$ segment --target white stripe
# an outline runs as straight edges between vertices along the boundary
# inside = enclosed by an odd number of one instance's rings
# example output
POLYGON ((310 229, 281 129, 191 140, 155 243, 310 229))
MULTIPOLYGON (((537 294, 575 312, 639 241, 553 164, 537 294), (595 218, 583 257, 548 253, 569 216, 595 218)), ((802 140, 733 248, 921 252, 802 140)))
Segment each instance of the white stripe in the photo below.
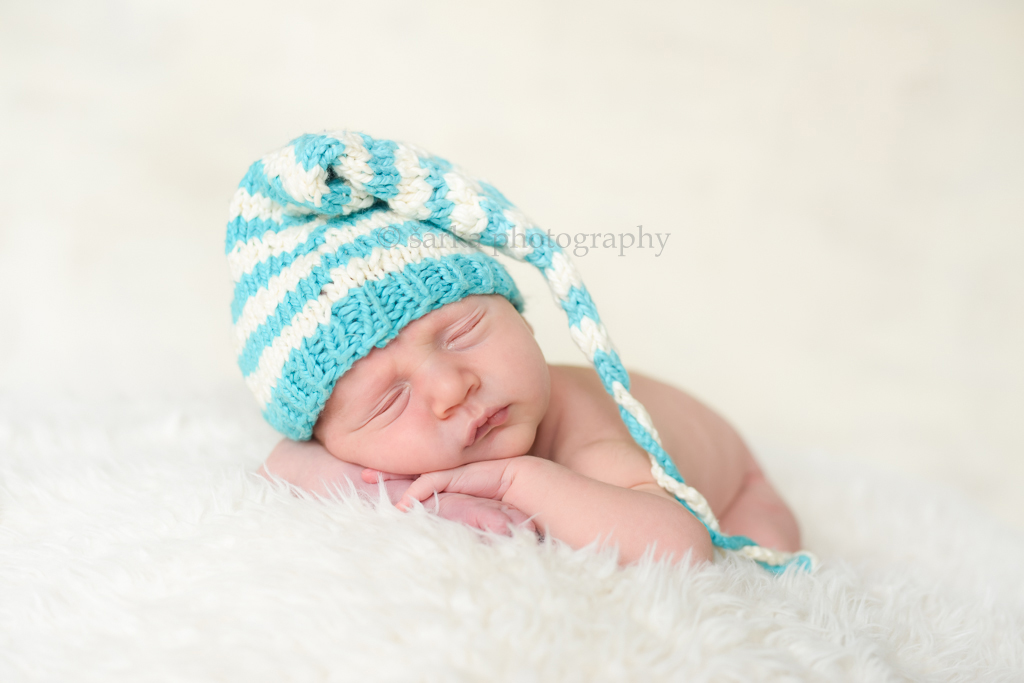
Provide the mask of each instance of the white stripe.
POLYGON ((479 187, 460 172, 451 172, 444 175, 444 179, 448 187, 446 199, 454 203, 454 207, 449 217, 451 223, 449 229, 457 235, 469 241, 478 242, 478 235, 486 228, 488 223, 486 213, 480 206, 481 197, 479 191, 479 187))
POLYGON ((554 296, 559 304, 567 298, 570 290, 573 286, 581 288, 583 283, 578 271, 572 261, 562 251, 554 251, 551 257, 551 265, 544 271, 544 275, 554 296))
POLYGON ((315 206, 320 207, 322 196, 329 191, 326 183, 327 171, 318 165, 308 170, 304 169, 296 160, 294 146, 289 145, 281 149, 264 156, 261 160, 263 164, 264 175, 268 180, 279 179, 282 187, 287 194, 298 202, 311 203, 315 206))
POLYGON ((649 455, 652 465, 652 474, 659 485, 664 489, 687 503, 700 520, 710 528, 720 532, 719 523, 706 500, 696 489, 680 482, 667 474, 656 461, 654 457, 649 455))
POLYGON ((737 550, 736 552, 750 559, 760 561, 770 565, 777 566, 788 564, 798 557, 805 557, 810 563, 810 571, 814 571, 819 562, 815 555, 807 551, 801 551, 794 553, 777 550, 756 545, 752 546, 746 546, 737 550))
POLYGON ((431 211, 425 206, 432 196, 434 189, 425 179, 430 174, 421 164, 416 152, 406 145, 399 144, 394 153, 394 164, 400 176, 400 180, 397 187, 398 193, 394 198, 388 200, 389 207, 405 216, 421 220, 429 219, 431 211))
POLYGON ((616 381, 612 384, 614 400, 627 411, 651 436, 658 445, 661 445, 660 437, 653 423, 649 414, 643 405, 632 396, 620 382, 616 381))
POLYGON ((417 263, 427 258, 437 258, 456 253, 470 254, 479 251, 471 246, 457 243, 453 246, 411 248, 405 245, 399 245, 390 249, 376 248, 366 259, 358 258, 351 259, 344 265, 330 271, 331 283, 323 288, 323 293, 316 299, 309 301, 304 307, 261 354, 257 369, 246 378, 246 382, 255 395, 262 409, 270 402, 273 391, 292 350, 298 348, 304 339, 311 337, 319 326, 328 323, 333 304, 345 296, 351 288, 358 287, 368 281, 380 280, 390 273, 399 272, 411 263, 417 263))
POLYGON ((753 546, 746 546, 734 551, 752 560, 764 562, 768 564, 777 566, 785 564, 790 561, 795 557, 794 553, 784 552, 755 545, 753 546))
POLYGON ((342 215, 346 216, 359 211, 369 208, 373 205, 375 198, 363 190, 358 190, 350 186, 351 194, 349 202, 342 207, 342 215))
POLYGON ((536 247, 530 243, 527 230, 535 226, 532 221, 517 209, 507 209, 502 213, 512 226, 506 233, 507 241, 506 246, 502 251, 517 260, 525 262, 526 257, 532 253, 536 247))
POLYGON ((269 317, 288 294, 296 289, 299 283, 320 265, 323 256, 337 251, 343 244, 350 243, 360 236, 368 234, 374 229, 384 227, 403 220, 400 216, 388 211, 381 211, 350 225, 329 228, 324 231, 324 242, 316 251, 297 257, 291 264, 269 279, 266 286, 262 287, 246 301, 242 312, 235 324, 234 331, 235 356, 240 355, 250 335, 269 317))
POLYGON ((306 223, 290 227, 277 232, 269 230, 259 237, 254 237, 245 242, 236 243, 228 255, 229 270, 235 283, 239 282, 243 275, 251 272, 256 265, 275 256, 290 252, 306 241, 311 233, 326 222, 326 217, 318 217, 306 223))
POLYGON ((580 320, 579 326, 571 326, 569 330, 571 337, 586 356, 589 361, 593 364, 594 355, 598 349, 609 354, 613 349, 603 324, 596 323, 589 318, 585 317, 580 320))
POLYGON ((268 220, 281 224, 283 217, 283 207, 271 198, 265 196, 258 192, 252 195, 244 188, 239 187, 236 192, 229 207, 229 222, 240 216, 247 222, 255 219, 268 220))

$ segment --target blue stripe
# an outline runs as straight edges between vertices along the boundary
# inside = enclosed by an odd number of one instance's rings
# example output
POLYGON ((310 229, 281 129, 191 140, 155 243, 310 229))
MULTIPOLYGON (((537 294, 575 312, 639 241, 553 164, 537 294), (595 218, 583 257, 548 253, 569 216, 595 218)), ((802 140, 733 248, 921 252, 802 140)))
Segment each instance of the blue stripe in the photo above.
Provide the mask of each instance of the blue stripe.
POLYGON ((371 157, 368 164, 375 176, 363 186, 372 196, 382 199, 390 199, 398 194, 398 185, 401 178, 394 164, 394 150, 398 148, 395 142, 388 140, 376 140, 364 134, 360 134, 371 157))
POLYGON ((304 134, 288 143, 293 146, 296 161, 307 171, 317 167, 325 170, 336 163, 337 159, 344 155, 345 145, 340 141, 332 137, 316 134, 304 134))
POLYGON ((606 390, 610 395, 614 395, 613 383, 617 381, 622 384, 627 391, 631 388, 630 379, 616 351, 605 352, 597 348, 594 353, 593 363, 599 377, 606 390))
POLYGON ((524 260, 541 270, 542 274, 544 270, 550 267, 552 256, 556 251, 561 253, 561 250, 555 242, 549 238, 545 232, 537 228, 529 228, 525 231, 528 245, 532 247, 532 251, 525 256, 524 260))
POLYGON ((421 166, 429 171, 425 181, 434 188, 430 199, 425 202, 425 206, 431 212, 430 222, 443 229, 450 229, 450 215, 455 206, 453 202, 447 199, 449 188, 443 176, 452 170, 452 165, 445 160, 437 157, 420 158, 421 166))
POLYGON ((657 444, 651 436, 625 408, 618 406, 622 418, 634 439, 647 453, 651 454, 666 473, 681 483, 685 483, 675 464, 661 446, 657 444))
POLYGON ((479 233, 476 238, 481 244, 491 247, 503 247, 507 245, 508 238, 507 233, 513 226, 512 222, 504 215, 500 206, 490 198, 483 197, 480 201, 480 207, 487 217, 487 225, 484 230, 479 233))
POLYGON ((789 561, 780 565, 773 565, 760 561, 755 561, 761 566, 776 575, 784 573, 789 568, 794 567, 807 572, 811 572, 813 568, 811 561, 806 555, 796 555, 789 561))
POLYGON ((568 316, 569 327, 579 327, 581 321, 584 317, 589 318, 596 323, 600 323, 600 319, 595 306, 586 288, 573 286, 569 290, 565 299, 559 303, 568 316))
MULTIPOLYGON (((705 525, 708 530, 713 544, 718 547, 729 550, 737 550, 744 547, 757 545, 757 543, 748 537, 740 535, 729 535, 716 531, 705 525)), ((685 507, 693 513, 692 509, 682 501, 679 502, 683 502, 685 507)))
POLYGON ((233 248, 239 243, 244 243, 255 237, 261 237, 267 232, 279 232, 288 228, 301 225, 315 220, 320 217, 316 215, 288 216, 284 215, 280 224, 272 220, 256 218, 246 221, 240 216, 233 219, 228 223, 226 241, 226 254, 230 253, 233 248))

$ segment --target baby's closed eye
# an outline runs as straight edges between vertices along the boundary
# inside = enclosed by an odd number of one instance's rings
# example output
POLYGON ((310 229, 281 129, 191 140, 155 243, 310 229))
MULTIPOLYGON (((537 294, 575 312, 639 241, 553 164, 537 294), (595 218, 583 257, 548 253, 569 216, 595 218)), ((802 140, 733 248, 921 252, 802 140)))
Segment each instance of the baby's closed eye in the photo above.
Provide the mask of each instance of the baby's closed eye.
POLYGON ((479 329, 479 324, 486 313, 486 309, 481 308, 476 311, 467 319, 458 324, 454 332, 447 336, 443 344, 444 348, 451 350, 458 348, 468 342, 472 341, 472 333, 479 329))

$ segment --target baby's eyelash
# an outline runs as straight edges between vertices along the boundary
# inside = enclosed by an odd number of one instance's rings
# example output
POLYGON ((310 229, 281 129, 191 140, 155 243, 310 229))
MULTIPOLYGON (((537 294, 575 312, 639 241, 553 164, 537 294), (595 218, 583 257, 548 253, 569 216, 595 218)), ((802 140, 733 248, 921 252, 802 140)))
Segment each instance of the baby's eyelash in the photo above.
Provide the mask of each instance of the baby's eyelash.
POLYGON ((402 395, 405 390, 403 389, 393 393, 387 400, 386 402, 376 414, 381 415, 391 409, 397 402, 402 395))
POLYGON ((446 340, 445 345, 446 347, 450 348, 455 341, 469 332, 477 326, 483 317, 483 311, 477 315, 453 335, 446 340))

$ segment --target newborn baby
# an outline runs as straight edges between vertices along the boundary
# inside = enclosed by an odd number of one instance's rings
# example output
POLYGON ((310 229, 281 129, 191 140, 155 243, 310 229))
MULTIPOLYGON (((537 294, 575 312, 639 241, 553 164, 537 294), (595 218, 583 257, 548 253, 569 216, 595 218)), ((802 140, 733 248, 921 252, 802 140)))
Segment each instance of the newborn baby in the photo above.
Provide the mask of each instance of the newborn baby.
MULTIPOLYGON (((541 531, 578 548, 600 538, 617 544, 624 564, 636 560, 652 545, 656 556, 669 554, 680 560, 689 550, 692 560, 711 560, 712 544, 704 525, 653 480, 648 455, 634 442, 594 370, 586 368, 547 365, 527 322, 502 295, 472 296, 444 306, 407 325, 386 347, 374 349, 340 378, 313 429, 314 441, 281 441, 266 462, 266 470, 308 490, 322 492, 348 480, 374 485, 381 473, 402 509, 439 493, 458 494, 439 498, 444 515, 492 531, 505 531, 508 523, 523 523, 528 515, 541 531)), ((719 416, 681 391, 633 372, 631 393, 647 407, 667 449, 686 481, 703 493, 726 533, 746 535, 764 546, 795 552, 800 546, 797 524, 785 504, 769 484, 741 439, 719 416)))
MULTIPOLYGON (((302 136, 251 165, 232 201, 225 246, 234 284, 232 311, 238 364, 267 421, 288 438, 272 451, 264 469, 305 489, 322 492, 351 481, 371 492, 380 477, 401 509, 437 497, 439 513, 483 529, 508 532, 509 524, 521 524, 578 547, 603 539, 618 545, 623 563, 638 559, 651 547, 657 557, 711 559, 712 545, 739 553, 776 572, 794 564, 811 569, 814 560, 807 553, 790 554, 800 546, 796 523, 735 432, 719 417, 683 392, 640 375, 629 378, 576 268, 559 246, 492 186, 415 147, 345 131, 302 136), (496 257, 500 254, 535 266, 545 278, 591 368, 548 366, 522 314, 525 303, 514 281, 496 257)), ((596 187, 594 201, 603 201, 608 192, 596 187)), ((624 294, 640 285, 623 280, 624 294)))

